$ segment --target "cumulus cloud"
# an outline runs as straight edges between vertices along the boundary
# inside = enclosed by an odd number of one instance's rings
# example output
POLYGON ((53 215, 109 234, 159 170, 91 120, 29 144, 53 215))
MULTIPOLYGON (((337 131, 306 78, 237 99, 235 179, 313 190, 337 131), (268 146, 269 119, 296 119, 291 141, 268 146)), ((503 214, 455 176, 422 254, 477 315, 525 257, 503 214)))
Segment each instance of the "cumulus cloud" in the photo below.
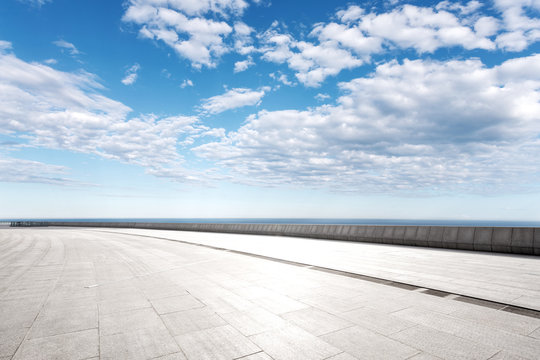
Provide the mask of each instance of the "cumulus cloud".
POLYGON ((498 23, 494 18, 485 17, 472 24, 469 18, 464 16, 476 12, 481 5, 478 1, 471 1, 465 5, 443 2, 435 8, 406 5, 397 7, 388 12, 378 13, 374 12, 368 13, 356 4, 337 12, 336 16, 339 21, 315 24, 309 34, 309 40, 297 41, 292 35, 278 29, 277 24, 273 24, 271 28, 259 35, 262 45, 259 50, 263 60, 281 64, 285 63, 294 71, 298 80, 306 86, 317 87, 329 76, 334 76, 346 69, 353 69, 371 61, 372 56, 395 48, 414 49, 418 54, 431 53, 440 48, 459 46, 465 49, 495 49, 495 42, 488 37, 497 31, 498 23))
POLYGON ((193 81, 189 79, 185 79, 180 85, 181 88, 192 87, 194 86, 193 81))
POLYGON ((481 192, 508 190, 511 184, 537 182, 540 147, 540 70, 540 55, 508 60, 499 66, 488 68, 478 60, 440 62, 423 60, 384 63, 378 66, 372 75, 339 84, 343 94, 335 105, 324 105, 306 110, 261 111, 247 118, 245 125, 217 141, 198 146, 193 150, 200 156, 231 170, 239 181, 251 184, 274 186, 284 184, 330 188, 338 191, 373 192, 441 192, 453 190, 481 192))
POLYGON ((253 90, 245 88, 236 88, 229 90, 223 94, 214 96, 204 100, 201 106, 202 112, 206 114, 217 114, 229 110, 246 106, 258 105, 263 97, 270 89, 269 87, 263 87, 258 90, 253 90))
POLYGON ((534 18, 527 15, 531 12, 536 12, 540 11, 540 1, 534 0, 495 0, 495 6, 502 14, 502 22, 505 31, 498 35, 496 39, 498 47, 510 51, 522 51, 531 44, 540 40, 540 20, 538 17, 534 18))
POLYGON ((288 79, 287 75, 279 71, 277 72, 268 74, 273 79, 282 83, 285 85, 290 86, 295 86, 296 84, 288 79))
POLYGON ((159 117, 154 115, 144 115, 129 117, 131 109, 122 103, 103 96, 100 92, 103 88, 97 81, 95 75, 82 71, 74 73, 58 71, 44 64, 26 62, 9 53, 2 53, 0 57, 0 127, 3 133, 23 140, 27 146, 82 152, 145 167, 147 172, 154 174, 171 173, 177 174, 176 180, 188 180, 188 172, 181 166, 183 159, 177 148, 193 142, 191 138, 201 136, 210 129, 201 125, 196 117, 180 116, 159 117))
POLYGON ((319 94, 315 95, 315 99, 319 100, 317 101, 322 101, 326 100, 330 98, 330 95, 322 93, 317 93, 319 94))
POLYGON ((234 26, 235 36, 238 46, 242 48, 248 46, 246 38, 250 36, 246 31, 247 25, 241 23, 232 26, 225 21, 232 17, 239 17, 248 6, 245 0, 212 0, 190 1, 158 0, 129 0, 129 5, 123 17, 124 22, 133 23, 139 26, 139 33, 141 37, 161 41, 173 49, 180 56, 189 60, 194 68, 199 68, 203 66, 215 67, 218 59, 232 47, 224 41, 233 31, 234 26))
POLYGON ((131 85, 136 82, 138 76, 138 72, 140 69, 140 65, 136 63, 132 66, 126 71, 125 76, 121 81, 124 85, 131 85))
POLYGON ((59 41, 54 41, 53 44, 63 49, 66 49, 72 55, 78 55, 81 53, 80 52, 76 47, 75 45, 71 43, 64 40, 57 40, 59 41))
POLYGON ((250 56, 245 60, 239 61, 234 64, 234 72, 236 73, 241 72, 246 70, 251 66, 255 64, 250 56))
POLYGON ((296 71, 296 76, 298 80, 306 86, 315 87, 319 86, 327 77, 336 75, 344 69, 349 69, 359 66, 364 62, 354 56, 348 51, 341 48, 334 41, 322 41, 318 44, 314 44, 306 41, 295 41, 291 35, 281 33, 272 27, 260 36, 264 46, 259 50, 263 53, 262 58, 268 61, 278 63, 286 63, 292 70, 296 71))
POLYGON ((476 0, 472 0, 465 4, 457 2, 453 2, 445 0, 436 5, 436 9, 441 10, 456 11, 462 14, 466 15, 474 12, 481 8, 483 4, 476 0))

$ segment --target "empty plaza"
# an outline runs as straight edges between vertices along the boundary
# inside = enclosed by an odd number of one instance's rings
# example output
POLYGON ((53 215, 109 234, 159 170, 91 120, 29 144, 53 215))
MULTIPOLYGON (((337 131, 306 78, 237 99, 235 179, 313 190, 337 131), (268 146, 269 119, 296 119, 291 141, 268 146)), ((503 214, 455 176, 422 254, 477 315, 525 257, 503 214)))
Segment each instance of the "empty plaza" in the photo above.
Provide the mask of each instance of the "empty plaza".
POLYGON ((2 228, 0 234, 0 359, 334 359, 540 359, 540 258, 531 256, 281 237, 131 229, 37 228, 2 228))

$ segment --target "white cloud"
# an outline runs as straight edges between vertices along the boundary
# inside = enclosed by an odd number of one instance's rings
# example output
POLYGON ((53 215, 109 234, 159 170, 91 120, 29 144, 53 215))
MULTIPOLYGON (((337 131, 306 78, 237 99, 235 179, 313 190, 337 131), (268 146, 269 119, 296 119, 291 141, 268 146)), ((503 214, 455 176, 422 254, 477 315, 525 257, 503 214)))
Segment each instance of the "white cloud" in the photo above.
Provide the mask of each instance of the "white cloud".
POLYGON ((43 61, 45 64, 49 65, 53 65, 58 63, 59 62, 55 59, 51 58, 49 59, 47 59, 43 61))
POLYGON ((321 93, 318 93, 315 97, 318 101, 322 101, 326 100, 330 98, 330 95, 321 93))
POLYGON ((268 74, 273 79, 282 83, 285 85, 290 86, 295 86, 296 84, 288 79, 287 75, 282 73, 279 71, 277 72, 268 74))
POLYGON ((531 44, 540 40, 540 20, 538 17, 534 18, 528 16, 528 13, 540 11, 540 1, 536 0, 495 0, 495 6, 502 14, 502 20, 505 31, 497 36, 496 41, 499 48, 510 51, 522 51, 531 44))
POLYGON ((35 6, 40 7, 45 4, 52 1, 53 0, 18 0, 21 2, 28 3, 31 5, 35 6))
POLYGON ((263 59, 269 61, 277 63, 287 63, 290 68, 296 71, 296 76, 298 80, 306 86, 315 87, 319 86, 327 77, 336 75, 344 69, 350 69, 361 65, 363 61, 355 57, 348 51, 341 48, 334 41, 322 41, 317 45, 304 41, 297 41, 287 34, 281 34, 273 28, 271 28, 260 36, 264 45, 261 49, 263 59))
POLYGON ((137 64, 132 65, 126 72, 125 77, 120 81, 125 85, 131 85, 135 83, 137 79, 138 75, 138 71, 140 70, 140 65, 136 63, 137 64))
POLYGON ((307 110, 262 111, 247 118, 246 123, 237 131, 228 133, 222 140, 201 145, 193 149, 198 155, 228 168, 238 181, 249 184, 277 186, 285 184, 330 188, 338 191, 373 192, 444 192, 453 190, 477 192, 507 191, 514 186, 526 187, 537 180, 540 149, 540 70, 540 55, 506 61, 500 66, 487 68, 478 60, 440 62, 419 60, 381 64, 372 75, 340 84, 343 94, 336 105, 325 105, 307 110))
POLYGON ((442 47, 460 46, 466 49, 494 49, 495 45, 492 40, 478 35, 455 15, 443 10, 436 11, 430 8, 405 5, 390 12, 380 14, 370 13, 360 19, 358 27, 372 36, 380 38, 389 44, 402 48, 412 48, 421 53, 430 53, 442 47))
POLYGON ((2 53, 6 51, 6 50, 10 50, 12 47, 12 43, 8 41, 2 40, 0 40, 0 53, 2 53))
POLYGON ((237 52, 242 55, 246 55, 252 53, 256 50, 253 44, 253 40, 251 35, 254 31, 254 29, 250 27, 246 24, 242 22, 238 22, 234 24, 234 47, 237 52))
POLYGON ((258 90, 254 90, 243 88, 236 88, 229 90, 223 94, 214 96, 204 100, 201 106, 202 112, 206 114, 217 114, 229 110, 246 106, 258 105, 263 97, 270 89, 267 87, 263 87, 258 90))
POLYGON ((348 9, 338 11, 336 15, 337 15, 340 20, 345 23, 358 20, 359 19, 364 15, 365 11, 360 7, 356 5, 352 5, 347 8, 348 9))
POLYGON ((251 66, 255 64, 250 56, 248 59, 236 62, 234 65, 234 72, 236 73, 241 72, 246 70, 251 66))
POLYGON ((439 10, 456 11, 461 14, 466 15, 470 14, 476 11, 481 8, 483 4, 476 0, 472 0, 464 5, 458 2, 453 2, 446 0, 437 4, 436 9, 439 10))
MULTIPOLYGON (((103 96, 100 92, 103 88, 92 74, 82 71, 72 73, 59 71, 40 63, 28 63, 9 53, 0 54, 0 128, 3 133, 22 140, 26 146, 41 148, 58 149, 97 155, 106 158, 143 166, 149 174, 176 174, 176 180, 189 181, 189 176, 196 176, 197 172, 190 173, 181 167, 183 159, 177 148, 192 142, 191 138, 209 131, 207 127, 201 125, 196 117, 180 116, 158 117, 154 115, 142 115, 128 118, 131 109, 122 103, 103 96)), ((25 168, 21 167, 19 172, 24 172, 25 168)))
POLYGON ((76 47, 75 45, 64 40, 57 40, 59 41, 54 41, 53 44, 63 49, 64 49, 68 50, 71 55, 76 55, 80 54, 80 52, 76 47))
POLYGON ((82 184, 74 180, 65 177, 67 172, 66 168, 62 166, 47 164, 35 161, 13 158, 0 158, 0 182, 31 183, 40 183, 50 185, 61 185, 65 186, 82 185, 82 184))
MULTIPOLYGON (((233 28, 225 21, 231 17, 239 17, 248 6, 245 0, 206 0, 188 1, 166 0, 130 0, 129 5, 123 17, 123 21, 140 25, 139 33, 141 37, 161 41, 176 51, 178 55, 191 61, 192 67, 201 68, 202 66, 215 67, 219 58, 232 48, 224 40, 233 32, 233 28), (203 17, 209 13, 209 18, 203 17)), ((236 42, 239 48, 247 47, 249 33, 246 33, 247 25, 237 22, 234 26, 236 42)))
POLYGON ((495 34, 498 28, 498 21, 491 17, 484 17, 476 21, 474 29, 468 16, 477 11, 481 4, 474 0, 464 5, 447 2, 440 3, 438 9, 409 5, 399 6, 388 12, 378 13, 367 13, 356 4, 336 13, 339 22, 332 22, 315 24, 308 36, 316 41, 298 41, 291 35, 279 30, 276 22, 266 31, 258 36, 262 44, 259 50, 264 60, 281 64, 286 63, 290 69, 294 70, 298 80, 306 86, 317 87, 329 76, 334 76, 346 69, 352 69, 371 61, 372 54, 380 54, 395 48, 414 49, 420 54, 433 52, 440 48, 458 46, 468 49, 482 49, 493 50, 496 46, 494 41, 488 37, 495 34))
POLYGON ((194 86, 193 81, 189 79, 185 79, 180 85, 181 88, 192 87, 194 86))

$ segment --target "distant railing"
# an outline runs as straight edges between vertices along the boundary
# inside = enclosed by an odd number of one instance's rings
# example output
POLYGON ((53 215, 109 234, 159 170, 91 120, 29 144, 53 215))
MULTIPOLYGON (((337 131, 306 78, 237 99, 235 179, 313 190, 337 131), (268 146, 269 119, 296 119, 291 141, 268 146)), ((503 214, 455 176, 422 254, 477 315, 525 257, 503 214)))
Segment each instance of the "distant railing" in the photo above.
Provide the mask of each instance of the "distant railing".
POLYGON ((283 224, 230 224, 208 223, 156 223, 134 222, 55 222, 18 221, 11 223, 11 226, 43 226, 125 228, 209 232, 300 237, 387 244, 482 251, 534 255, 540 255, 540 227, 485 227, 463 226, 398 226, 376 225, 333 225, 283 224))
POLYGON ((49 222, 45 222, 27 221, 12 221, 8 223, 11 227, 44 227, 49 226, 49 222))

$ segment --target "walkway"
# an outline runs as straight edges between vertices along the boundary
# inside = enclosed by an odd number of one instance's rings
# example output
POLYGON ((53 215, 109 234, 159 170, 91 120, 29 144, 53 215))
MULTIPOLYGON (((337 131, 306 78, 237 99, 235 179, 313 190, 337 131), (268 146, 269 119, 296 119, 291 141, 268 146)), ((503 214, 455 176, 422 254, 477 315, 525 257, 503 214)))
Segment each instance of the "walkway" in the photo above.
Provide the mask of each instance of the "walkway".
MULTIPOLYGON (((0 359, 218 359, 321 359, 343 360, 352 359, 537 359, 540 352, 540 319, 534 311, 518 314, 502 310, 500 305, 476 304, 458 301, 459 297, 407 286, 393 286, 360 278, 260 258, 176 241, 166 241, 147 236, 163 236, 157 233, 138 235, 79 229, 32 228, 28 229, 0 229, 0 359)), ((522 273, 537 276, 538 271, 536 259, 522 258, 527 269, 522 273)), ((318 241, 305 240, 304 252, 321 251, 318 241)), ((193 233, 174 233, 180 240, 195 241, 193 233)), ((277 237, 254 238, 250 241, 276 242, 277 237)), ((195 234, 209 239, 218 234, 195 234)), ((397 260, 399 253, 386 249, 397 260)), ((293 245, 281 249, 288 252, 294 249, 293 245)), ((477 261, 483 262, 484 256, 478 253, 477 261)), ((351 250, 342 250, 347 259, 351 250)), ((343 243, 328 242, 339 248, 343 243)))

